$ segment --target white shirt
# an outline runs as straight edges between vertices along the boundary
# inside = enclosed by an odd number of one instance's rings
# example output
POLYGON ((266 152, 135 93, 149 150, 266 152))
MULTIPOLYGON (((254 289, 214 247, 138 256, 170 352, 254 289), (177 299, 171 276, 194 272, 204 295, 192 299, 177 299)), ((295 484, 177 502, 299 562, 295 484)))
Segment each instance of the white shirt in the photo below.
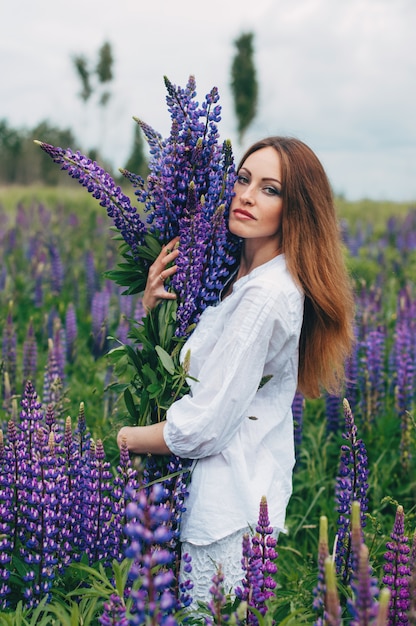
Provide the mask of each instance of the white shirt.
POLYGON ((182 348, 181 359, 190 349, 190 374, 199 381, 190 383, 191 392, 173 404, 168 411, 164 435, 166 444, 173 453, 184 458, 196 459, 181 525, 181 540, 204 546, 248 526, 256 527, 261 497, 266 495, 271 525, 280 530, 284 529, 285 511, 292 489, 292 473, 294 462, 293 423, 291 406, 297 386, 298 364, 298 346, 303 316, 303 295, 287 270, 284 255, 279 255, 235 282, 231 294, 218 304, 207 308, 203 313, 195 330, 182 348), (257 389, 264 375, 274 375, 262 388, 257 389))

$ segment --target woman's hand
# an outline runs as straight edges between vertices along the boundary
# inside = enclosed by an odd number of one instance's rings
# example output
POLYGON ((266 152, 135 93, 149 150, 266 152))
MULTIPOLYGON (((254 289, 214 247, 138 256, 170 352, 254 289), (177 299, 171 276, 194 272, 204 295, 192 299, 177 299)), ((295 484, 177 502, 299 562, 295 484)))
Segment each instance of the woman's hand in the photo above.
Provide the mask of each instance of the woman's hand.
POLYGON ((176 299, 176 294, 166 291, 164 287, 164 281, 173 275, 177 270, 176 264, 171 265, 175 260, 179 254, 178 246, 179 240, 178 236, 163 247, 159 255, 149 269, 147 281, 142 301, 144 307, 146 311, 152 310, 162 299, 168 299, 172 300, 176 299))

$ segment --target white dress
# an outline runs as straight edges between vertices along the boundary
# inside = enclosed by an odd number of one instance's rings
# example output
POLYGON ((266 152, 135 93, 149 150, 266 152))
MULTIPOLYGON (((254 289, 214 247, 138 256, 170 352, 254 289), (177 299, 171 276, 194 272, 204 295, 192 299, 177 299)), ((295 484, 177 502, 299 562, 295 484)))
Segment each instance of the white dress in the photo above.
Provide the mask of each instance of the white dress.
MULTIPOLYGON (((181 525, 181 541, 192 550, 203 545, 202 553, 221 540, 223 560, 227 560, 224 544, 229 539, 234 553, 230 560, 235 561, 235 536, 239 542, 245 529, 256 526, 261 497, 266 495, 271 525, 278 531, 284 530, 285 512, 292 489, 292 473, 294 462, 293 423, 291 407, 297 384, 299 338, 302 324, 304 296, 287 269, 284 255, 279 255, 236 282, 230 295, 215 306, 208 307, 203 313, 195 330, 182 349, 182 360, 190 350, 190 373, 198 382, 190 382, 191 392, 172 405, 168 412, 164 435, 166 444, 173 453, 181 457, 195 459, 187 502, 181 525), (262 377, 269 375, 273 377, 259 389, 262 377)), ((195 580, 202 575, 196 568, 195 555, 193 570, 195 580)), ((213 575, 216 569, 208 555, 207 559, 213 575)), ((236 567, 241 578, 240 551, 236 567)), ((236 583, 231 574, 228 583, 232 587, 236 583)))

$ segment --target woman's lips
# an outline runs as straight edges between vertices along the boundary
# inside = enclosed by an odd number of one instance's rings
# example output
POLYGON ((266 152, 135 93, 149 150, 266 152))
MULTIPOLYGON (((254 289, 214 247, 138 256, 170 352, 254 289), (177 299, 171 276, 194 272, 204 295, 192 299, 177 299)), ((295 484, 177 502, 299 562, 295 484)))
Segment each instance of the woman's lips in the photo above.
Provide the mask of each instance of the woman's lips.
POLYGON ((235 209, 233 212, 235 216, 239 218, 240 219, 250 219, 254 220, 255 219, 253 215, 247 211, 246 211, 242 209, 235 209))

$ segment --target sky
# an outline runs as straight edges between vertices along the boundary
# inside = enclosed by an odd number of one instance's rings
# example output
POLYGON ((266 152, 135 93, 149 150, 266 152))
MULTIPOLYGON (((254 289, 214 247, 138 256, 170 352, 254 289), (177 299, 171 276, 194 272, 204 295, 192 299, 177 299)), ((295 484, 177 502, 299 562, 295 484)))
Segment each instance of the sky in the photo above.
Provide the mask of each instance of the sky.
POLYGON ((414 34, 416 27, 416 2, 412 0, 213 0, 203 3, 192 0, 37 0, 0 0, 0 119, 6 119, 11 127, 31 129, 44 119, 61 128, 71 128, 77 141, 73 149, 99 148, 105 159, 115 167, 124 166, 132 148, 135 126, 133 115, 140 118, 165 136, 169 133, 170 119, 166 106, 165 74, 174 85, 185 86, 189 76, 194 74, 200 103, 214 85, 219 88, 222 117, 219 127, 221 138, 232 140, 236 160, 250 143, 265 136, 277 134, 295 136, 307 143, 322 161, 335 193, 351 200, 367 199, 416 202, 416 61, 414 34), (254 59, 259 85, 258 112, 241 146, 238 142, 230 79, 236 39, 243 33, 253 32, 254 59), (101 110, 95 97, 85 106, 79 96, 81 86, 73 64, 73 55, 84 55, 94 67, 100 47, 108 40, 114 53, 114 79, 110 85, 112 95, 107 109, 101 110))

